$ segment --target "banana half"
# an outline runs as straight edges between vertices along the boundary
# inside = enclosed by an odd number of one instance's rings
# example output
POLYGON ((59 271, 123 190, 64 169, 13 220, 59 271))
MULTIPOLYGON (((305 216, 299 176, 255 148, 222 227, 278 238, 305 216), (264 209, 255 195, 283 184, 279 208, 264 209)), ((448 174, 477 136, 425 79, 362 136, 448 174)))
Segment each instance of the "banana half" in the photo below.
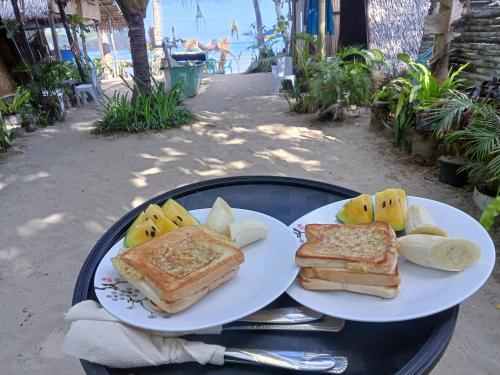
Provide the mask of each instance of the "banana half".
POLYGON ((440 236, 447 237, 447 232, 441 228, 436 225, 433 219, 427 210, 423 206, 416 204, 412 204, 408 209, 406 218, 405 229, 407 234, 427 234, 440 236))
POLYGON ((422 266, 449 271, 461 271, 474 265, 480 257, 481 252, 479 247, 471 241, 457 238, 451 238, 433 235, 421 234, 412 234, 398 238, 399 246, 399 251, 405 258, 411 262, 422 266))

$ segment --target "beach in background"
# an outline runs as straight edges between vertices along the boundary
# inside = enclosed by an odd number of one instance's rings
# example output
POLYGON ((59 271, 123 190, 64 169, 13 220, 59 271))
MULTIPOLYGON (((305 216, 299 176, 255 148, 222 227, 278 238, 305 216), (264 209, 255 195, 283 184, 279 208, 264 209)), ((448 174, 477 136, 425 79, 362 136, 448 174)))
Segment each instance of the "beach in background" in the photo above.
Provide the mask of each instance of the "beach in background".
MULTIPOLYGON (((254 56, 258 53, 256 49, 251 48, 254 44, 254 40, 243 40, 230 43, 230 51, 233 56, 228 56, 226 63, 227 67, 231 62, 232 73, 230 69, 226 69, 226 74, 244 73, 249 66, 254 56)), ((130 50, 126 49, 116 49, 116 57, 117 61, 132 61, 130 50)), ((98 50, 89 50, 88 52, 90 59, 100 58, 100 54, 98 50)), ((208 58, 212 58, 219 61, 221 53, 214 51, 208 53, 208 58)), ((283 42, 278 42, 273 45, 273 49, 277 51, 281 48, 283 48, 283 42)), ((154 52, 150 51, 149 52, 150 61, 152 61, 154 57, 154 52)), ((180 52, 184 50, 181 45, 180 48, 171 51, 180 52)))

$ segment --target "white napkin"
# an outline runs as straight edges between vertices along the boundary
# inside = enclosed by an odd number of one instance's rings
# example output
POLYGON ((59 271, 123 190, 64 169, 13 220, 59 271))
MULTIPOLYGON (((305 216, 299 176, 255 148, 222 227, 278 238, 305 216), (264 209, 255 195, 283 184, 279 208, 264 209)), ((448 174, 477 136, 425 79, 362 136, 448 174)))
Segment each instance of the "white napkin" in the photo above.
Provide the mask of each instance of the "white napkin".
MULTIPOLYGON (((165 364, 189 362, 197 362, 203 365, 207 363, 224 365, 224 346, 206 344, 201 342, 192 342, 177 338, 162 337, 155 332, 150 332, 127 326, 123 324, 94 301, 86 300, 72 307, 65 315, 65 320, 71 321, 71 326, 62 344, 62 350, 68 354, 88 361, 115 368, 126 368, 150 366, 155 366, 165 364)), ((222 328, 218 327, 202 333, 220 333, 222 328)), ((188 334, 184 332, 175 335, 188 334)))

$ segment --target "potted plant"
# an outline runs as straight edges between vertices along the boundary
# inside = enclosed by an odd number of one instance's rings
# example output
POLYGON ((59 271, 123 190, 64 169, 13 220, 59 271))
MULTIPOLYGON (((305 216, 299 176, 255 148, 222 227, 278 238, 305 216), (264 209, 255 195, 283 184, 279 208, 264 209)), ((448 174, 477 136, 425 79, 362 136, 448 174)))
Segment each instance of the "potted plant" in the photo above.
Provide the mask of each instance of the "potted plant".
POLYGON ((387 123, 389 118, 390 110, 389 102, 390 98, 390 94, 388 88, 384 86, 373 95, 371 109, 370 130, 384 130, 384 123, 387 123))
POLYGON ((3 123, 6 129, 16 132, 20 130, 28 117, 30 107, 29 102, 30 96, 30 92, 20 87, 17 87, 15 94, 9 98, 0 101, 0 109, 2 116, 3 123))
POLYGON ((479 209, 483 211, 500 192, 500 107, 497 102, 490 99, 478 99, 470 108, 470 118, 466 126, 452 131, 447 134, 445 140, 449 143, 458 143, 462 145, 464 151, 465 165, 459 170, 468 172, 469 178, 475 185, 473 198, 479 209))

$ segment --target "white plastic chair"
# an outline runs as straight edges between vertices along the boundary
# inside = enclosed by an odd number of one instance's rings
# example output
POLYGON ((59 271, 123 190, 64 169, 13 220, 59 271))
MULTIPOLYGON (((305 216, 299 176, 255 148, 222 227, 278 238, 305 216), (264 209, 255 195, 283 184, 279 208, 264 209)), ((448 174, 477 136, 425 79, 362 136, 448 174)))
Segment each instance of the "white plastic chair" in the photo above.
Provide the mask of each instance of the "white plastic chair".
POLYGON ((293 73, 293 62, 292 57, 286 56, 278 59, 276 65, 272 67, 273 74, 275 83, 275 87, 274 94, 278 95, 282 86, 282 81, 291 81, 292 86, 292 90, 294 90, 295 79, 295 75, 293 73))
POLYGON ((86 93, 92 97, 94 101, 98 102, 102 94, 102 89, 99 80, 97 76, 97 69, 92 67, 91 74, 92 84, 82 84, 75 87, 75 93, 77 104, 77 106, 81 106, 82 102, 85 106, 87 103, 86 93))

